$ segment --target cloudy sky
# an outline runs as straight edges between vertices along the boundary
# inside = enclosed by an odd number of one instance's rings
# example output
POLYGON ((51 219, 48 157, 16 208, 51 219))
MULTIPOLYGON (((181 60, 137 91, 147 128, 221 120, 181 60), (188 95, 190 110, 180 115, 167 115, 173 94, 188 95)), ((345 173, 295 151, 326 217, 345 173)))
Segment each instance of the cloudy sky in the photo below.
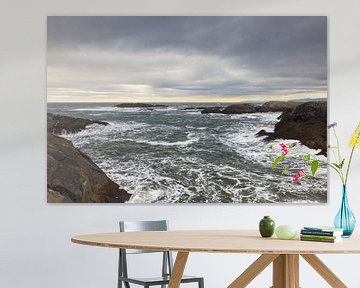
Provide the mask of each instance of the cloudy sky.
POLYGON ((307 98, 322 98, 327 96, 327 17, 134 17, 114 16, 110 17, 66 16, 52 16, 48 18, 47 33, 48 40, 47 59, 48 102, 229 102, 302 99, 307 98))

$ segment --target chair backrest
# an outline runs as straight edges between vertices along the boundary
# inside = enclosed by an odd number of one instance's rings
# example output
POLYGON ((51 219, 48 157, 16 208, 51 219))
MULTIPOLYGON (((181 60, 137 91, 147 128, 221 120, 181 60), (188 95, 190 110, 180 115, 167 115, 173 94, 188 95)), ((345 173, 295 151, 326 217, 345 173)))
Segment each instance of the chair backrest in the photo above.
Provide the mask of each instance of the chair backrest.
MULTIPOLYGON (((128 277, 127 260, 126 254, 130 254, 151 253, 157 253, 161 252, 163 254, 162 265, 162 276, 171 275, 172 271, 173 261, 171 252, 167 251, 166 252, 160 251, 141 250, 131 249, 119 249, 119 268, 118 275, 121 276, 128 277)), ((156 221, 119 221, 120 228, 120 232, 126 232, 149 231, 168 231, 168 220, 158 220, 156 221)))
MULTIPOLYGON (((168 229, 168 221, 166 220, 156 220, 154 221, 121 221, 119 222, 120 228, 120 232, 128 232, 147 231, 167 231, 168 229)), ((151 253, 157 253, 161 251, 140 250, 132 249, 131 249, 126 249, 126 254, 130 254, 151 253)))

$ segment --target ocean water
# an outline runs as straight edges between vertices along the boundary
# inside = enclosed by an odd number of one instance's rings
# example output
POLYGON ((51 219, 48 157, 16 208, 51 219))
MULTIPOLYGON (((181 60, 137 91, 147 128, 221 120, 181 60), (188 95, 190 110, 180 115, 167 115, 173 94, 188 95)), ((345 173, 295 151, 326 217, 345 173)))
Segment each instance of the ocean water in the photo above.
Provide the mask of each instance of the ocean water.
MULTIPOLYGON (((255 134, 262 129, 272 132, 281 113, 258 113, 237 115, 203 114, 194 107, 201 106, 219 106, 212 104, 170 104, 165 108, 146 109, 142 108, 115 108, 113 103, 48 103, 48 112, 63 115, 105 121, 111 124, 107 126, 94 124, 79 133, 62 135, 73 142, 75 146, 85 153, 115 182, 132 194, 129 202, 136 203, 307 203, 323 203, 327 201, 327 170, 325 165, 321 165, 315 178, 307 177, 299 184, 293 184, 292 179, 296 170, 307 166, 303 156, 307 154, 315 155, 318 151, 310 149, 293 140, 277 140, 270 142, 264 141, 264 137, 256 137, 255 134), (289 170, 287 174, 282 174, 280 169, 272 170, 271 166, 275 158, 281 154, 279 143, 295 144, 290 153, 291 157, 286 160, 289 170), (186 107, 193 107, 194 109, 182 110, 186 107), (268 144, 273 144, 274 148, 270 149, 268 144)), ((327 157, 316 156, 325 162, 327 157)))

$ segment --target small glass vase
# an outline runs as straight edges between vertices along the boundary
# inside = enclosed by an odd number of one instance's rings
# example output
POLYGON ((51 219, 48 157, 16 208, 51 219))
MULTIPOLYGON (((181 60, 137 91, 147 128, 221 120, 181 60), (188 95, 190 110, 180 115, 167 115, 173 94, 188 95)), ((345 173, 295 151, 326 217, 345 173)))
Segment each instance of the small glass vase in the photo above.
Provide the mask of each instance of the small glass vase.
POLYGON ((353 232, 355 227, 356 221, 355 217, 350 208, 348 202, 347 192, 347 188, 346 185, 343 185, 342 190, 342 199, 341 206, 335 218, 334 223, 335 227, 338 228, 342 228, 343 230, 343 238, 347 238, 351 236, 353 232))

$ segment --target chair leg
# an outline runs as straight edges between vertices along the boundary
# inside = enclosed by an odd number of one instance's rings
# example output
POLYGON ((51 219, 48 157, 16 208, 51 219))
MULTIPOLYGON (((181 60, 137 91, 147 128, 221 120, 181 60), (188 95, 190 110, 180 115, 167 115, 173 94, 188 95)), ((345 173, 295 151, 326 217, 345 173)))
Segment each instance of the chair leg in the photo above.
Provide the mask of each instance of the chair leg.
POLYGON ((198 287, 200 288, 204 288, 204 279, 200 279, 198 283, 198 287))

